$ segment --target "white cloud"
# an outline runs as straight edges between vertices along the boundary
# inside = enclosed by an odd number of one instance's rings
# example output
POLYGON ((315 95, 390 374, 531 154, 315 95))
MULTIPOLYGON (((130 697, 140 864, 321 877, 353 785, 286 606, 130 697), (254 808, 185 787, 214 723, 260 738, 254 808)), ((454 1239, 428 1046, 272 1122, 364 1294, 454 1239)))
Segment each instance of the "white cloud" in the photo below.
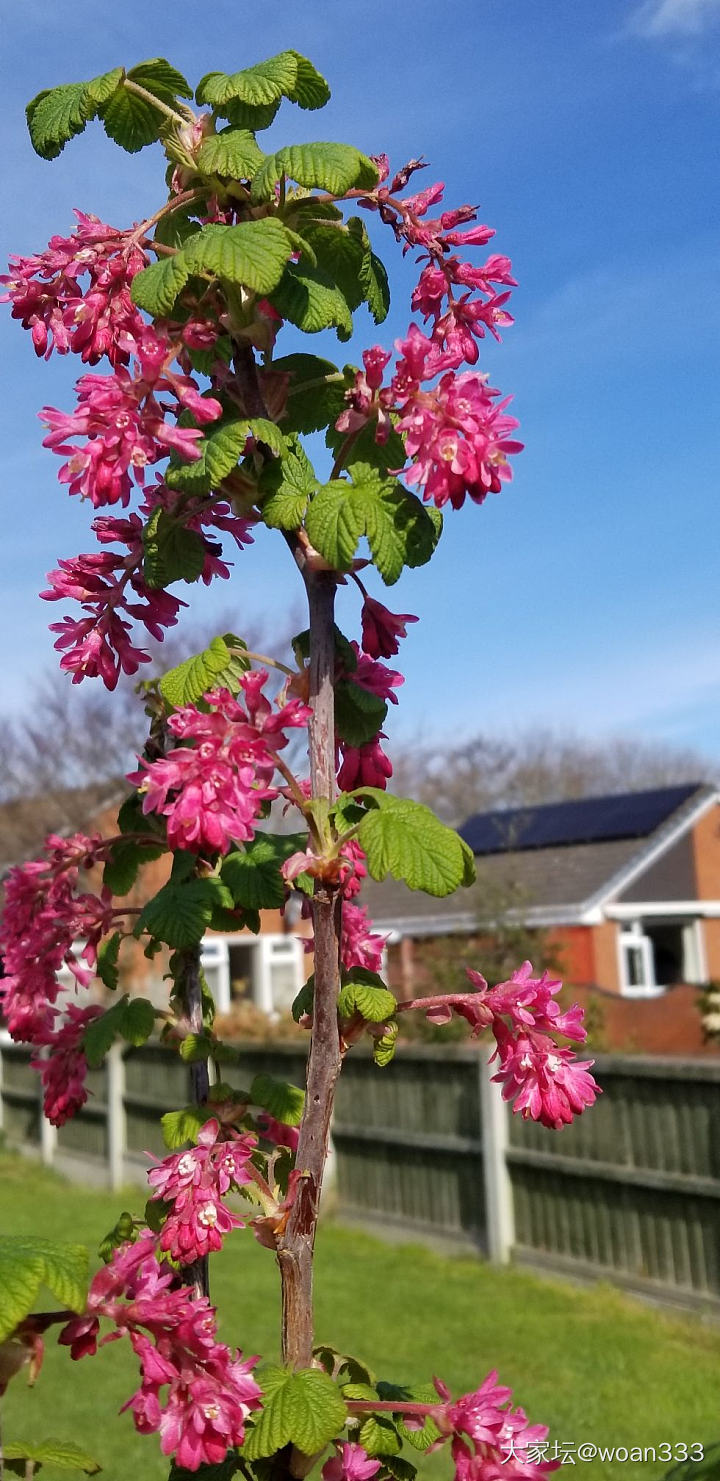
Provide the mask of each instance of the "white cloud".
POLYGON ((632 19, 631 28, 635 33, 650 38, 697 36, 720 19, 720 0, 645 0, 632 19))

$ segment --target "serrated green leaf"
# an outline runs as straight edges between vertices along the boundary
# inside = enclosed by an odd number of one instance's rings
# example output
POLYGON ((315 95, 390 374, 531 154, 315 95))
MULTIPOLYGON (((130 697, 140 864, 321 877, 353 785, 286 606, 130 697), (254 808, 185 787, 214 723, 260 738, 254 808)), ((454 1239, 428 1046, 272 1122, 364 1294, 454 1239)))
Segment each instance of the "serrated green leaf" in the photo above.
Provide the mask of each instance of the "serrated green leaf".
POLYGON ((155 508, 143 530, 143 543, 144 547, 143 574, 146 585, 152 589, 164 589, 177 580, 196 581, 203 571, 206 555, 205 542, 199 534, 189 529, 162 508, 155 508))
POLYGON ((123 1039, 134 1047, 138 1047, 146 1042, 153 1032, 155 1025, 155 1010, 153 1005, 149 1000, 136 996, 128 1001, 123 1018, 121 1032, 123 1039))
POLYGON ((235 904, 252 909, 279 909, 285 900, 285 886, 280 870, 282 863, 294 853, 306 846, 307 840, 305 834, 279 835, 260 833, 242 849, 228 854, 223 861, 221 868, 221 878, 230 891, 235 904))
POLYGON ((402 1444, 395 1425, 388 1415, 383 1414, 368 1415, 360 1427, 357 1439, 371 1457, 382 1454, 391 1455, 401 1449, 402 1444))
POLYGON ((193 98, 193 90, 185 77, 164 58, 160 57, 146 60, 132 67, 127 74, 129 78, 160 97, 181 97, 189 99, 193 98))
POLYGON ((351 680, 342 679, 335 685, 335 715, 336 731, 339 738, 351 746, 359 747, 371 742, 381 729, 387 714, 388 704, 378 695, 351 680))
POLYGON ((244 451, 249 434, 250 422, 241 418, 221 421, 212 426, 197 445, 200 457, 192 462, 183 462, 173 453, 166 475, 166 482, 170 488, 190 493, 201 494, 216 489, 224 477, 235 469, 244 451))
POLYGON ((417 1474, 417 1467, 401 1456, 384 1454, 379 1457, 383 1468, 396 1481, 414 1481, 417 1474))
POLYGON ((191 272, 205 271, 261 294, 267 294, 280 282, 286 265, 294 249, 291 236, 278 220, 267 217, 232 226, 210 223, 189 239, 181 251, 191 272))
POLYGON ((310 495, 318 488, 317 479, 313 468, 298 438, 289 438, 281 461, 266 464, 262 472, 260 486, 263 491, 270 491, 263 504, 263 518, 270 528, 295 529, 301 524, 310 495))
POLYGON ((161 1118, 162 1133, 165 1144, 171 1151, 179 1149, 188 1141, 193 1142, 197 1140, 197 1134, 205 1123, 214 1113, 211 1108, 198 1105, 191 1105, 179 1110, 166 1112, 161 1118))
POLYGON ((157 940, 179 949, 198 944, 211 922, 214 908, 218 905, 231 908, 233 903, 231 893, 216 876, 190 880, 179 883, 172 881, 165 885, 145 906, 135 928, 138 935, 144 931, 157 940))
POLYGON ((237 99, 229 101, 217 110, 225 116, 233 127, 243 128, 256 133, 269 127, 275 118, 280 107, 281 99, 277 98, 273 103, 258 105, 252 105, 244 103, 237 99))
POLYGON ((390 305, 390 290, 387 272, 381 259, 372 250, 367 250, 363 257, 359 272, 359 280, 363 295, 375 323, 379 324, 386 319, 390 305))
POLYGON ((154 240, 167 246, 180 247, 201 229, 201 222, 195 218, 204 214, 205 208, 203 199, 198 199, 190 203, 174 208, 159 220, 155 227, 154 240))
POLYGON ((308 59, 295 51, 288 50, 260 63, 232 74, 216 72, 206 74, 199 83, 196 95, 198 103, 208 103, 229 116, 246 115, 256 118, 255 127, 267 127, 272 121, 283 96, 298 104, 303 109, 314 110, 324 106, 330 96, 330 90, 325 80, 308 59))
POLYGON ((87 85, 89 95, 96 106, 105 104, 124 78, 124 68, 117 67, 92 79, 87 85))
POLYGON ((300 353, 286 356, 272 362, 273 371, 288 375, 290 379, 286 407, 282 419, 282 424, 300 433, 307 433, 324 428, 330 423, 335 423, 343 408, 346 386, 346 379, 332 362, 309 354, 300 353))
POLYGON ((355 497, 355 487, 346 481, 337 479, 321 487, 309 507, 306 518, 306 530, 311 543, 336 570, 350 570, 360 537, 364 533, 365 521, 364 499, 355 497))
POLYGON ((287 95, 289 99, 304 109, 314 111, 324 106, 330 100, 331 92, 328 84, 325 79, 308 59, 293 49, 291 53, 296 62, 296 78, 293 88, 287 95))
POLYGON ((370 159, 352 146, 333 142, 320 141, 298 145, 286 146, 266 158, 253 180, 251 194, 253 201, 259 202, 272 199, 276 185, 283 175, 310 189, 319 188, 341 197, 351 188, 374 189, 378 180, 378 170, 370 159))
POLYGON ((135 153, 160 138, 165 119, 163 114, 147 99, 130 92, 122 83, 98 110, 106 133, 110 138, 127 152, 135 153))
POLYGON ((292 1004, 291 1009, 292 1016, 295 1022, 299 1022, 301 1017, 313 1011, 314 985, 311 979, 305 983, 296 996, 292 1004))
POLYGON ((211 1036, 206 1033, 189 1033, 181 1042, 179 1052, 182 1060, 186 1063, 196 1063, 208 1060, 212 1054, 214 1041, 211 1036))
POLYGON ((335 223, 327 222, 303 225, 303 239, 310 245, 315 255, 317 265, 340 289, 351 311, 357 309, 363 300, 363 290, 360 277, 365 251, 363 244, 344 222, 335 223))
POLYGON ((421 503, 394 480, 390 480, 367 464, 354 462, 349 469, 351 479, 337 479, 323 486, 312 502, 306 518, 306 529, 311 542, 335 569, 350 570, 360 536, 366 535, 374 563, 387 585, 395 584, 405 565, 417 565, 428 559, 436 542, 435 526, 421 503))
POLYGON ((394 1016, 397 1006, 397 1001, 378 975, 361 969, 352 969, 349 980, 344 983, 338 998, 338 1013, 341 1018, 350 1018, 356 1011, 368 1022, 381 1023, 394 1016))
POLYGON ((26 114, 31 141, 35 152, 47 161, 59 156, 68 140, 83 131, 88 120, 95 112, 95 104, 86 83, 73 83, 42 91, 27 105, 26 114))
POLYGON ((358 793, 374 802, 359 825, 358 840, 367 857, 368 870, 374 879, 382 881, 389 873, 409 886, 437 897, 449 895, 461 885, 470 885, 476 876, 472 851, 454 830, 441 823, 425 805, 373 788, 361 788, 358 793))
POLYGON ((88 1277, 88 1251, 79 1244, 61 1243, 34 1236, 0 1236, 0 1341, 5 1340, 32 1309, 41 1286, 49 1288, 61 1304, 81 1313, 85 1307, 88 1277))
POLYGON ((40 1443, 9 1442, 3 1446, 3 1456, 6 1463, 14 1461, 31 1461, 37 1466, 48 1464, 62 1470, 78 1470, 90 1475, 97 1474, 102 1468, 99 1462, 87 1452, 70 1441, 47 1439, 40 1443))
POLYGON ((134 1238, 135 1230, 133 1215, 128 1211, 123 1211, 114 1225, 99 1243, 98 1250, 100 1257, 105 1263, 109 1262, 115 1249, 134 1238))
POLYGON ((386 1067, 394 1058, 399 1032, 399 1025, 396 1019, 391 1019, 386 1024, 386 1030, 380 1037, 373 1040, 373 1058, 378 1067, 386 1067))
POLYGON ((214 174, 235 179, 251 179, 264 160, 264 155, 251 130, 229 128, 206 138, 197 154, 196 161, 199 172, 206 174, 214 174))
POLYGON ((103 1014, 88 1025, 83 1036, 83 1049, 90 1068, 99 1067, 118 1036, 136 1047, 146 1042, 153 1032, 155 1024, 155 1009, 150 1001, 140 997, 129 999, 127 993, 103 1014))
POLYGON ((257 1374, 263 1393, 263 1407, 259 1417, 243 1446, 243 1458, 251 1461, 275 1453, 287 1444, 294 1444, 304 1455, 314 1455, 342 1430, 347 1418, 345 1405, 332 1379, 320 1369, 307 1369, 293 1372, 268 1365, 257 1374))
POLYGON ((131 283, 131 296, 134 303, 139 307, 154 316, 165 316, 169 314, 180 292, 187 282, 190 275, 189 268, 181 252, 171 257, 164 257, 136 274, 131 283))
POLYGON ((179 708, 194 703, 204 695, 219 686, 237 690, 239 676, 249 668, 249 661, 242 658, 241 654, 230 650, 246 648, 244 641, 230 634, 213 638, 207 648, 200 653, 189 658, 162 676, 158 684, 162 695, 173 708, 179 708))
POLYGON ((397 1422, 397 1429, 400 1436, 416 1450, 423 1453, 429 1450, 440 1437, 440 1430, 431 1418, 427 1417, 420 1429, 411 1428, 400 1418, 397 1422))
POLYGON ((254 1078, 250 1088, 250 1098, 252 1103, 268 1111, 276 1120, 291 1126, 298 1126, 302 1118, 305 1099, 305 1092, 298 1087, 263 1072, 254 1078))
POLYGON ((118 962, 120 946, 122 938, 120 931, 116 931, 100 943, 97 955, 97 974, 105 986, 112 991, 117 989, 119 978, 118 962))
POLYGON ((345 298, 329 276, 302 263, 289 263, 277 285, 269 295, 270 300, 281 316, 308 333, 315 333, 330 327, 335 327, 340 338, 348 338, 352 332, 352 317, 345 298))

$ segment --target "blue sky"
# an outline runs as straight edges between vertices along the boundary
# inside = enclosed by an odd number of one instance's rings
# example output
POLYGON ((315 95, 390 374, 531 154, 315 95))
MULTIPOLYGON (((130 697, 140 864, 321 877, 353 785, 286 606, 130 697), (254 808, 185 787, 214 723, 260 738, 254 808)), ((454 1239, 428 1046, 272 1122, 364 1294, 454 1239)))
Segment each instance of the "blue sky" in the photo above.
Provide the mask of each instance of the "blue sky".
MULTIPOLYGON (((131 158, 115 148, 96 123, 52 165, 34 156, 24 130, 24 104, 39 89, 163 53, 193 80, 212 68, 232 70, 291 46, 310 56, 332 83, 333 99, 322 115, 284 107, 269 137, 276 143, 332 137, 389 154, 395 166, 420 153, 432 162, 425 179, 444 179, 447 205, 471 200, 498 232, 492 248, 511 255, 520 287, 514 295, 515 327, 483 356, 495 384, 513 393, 526 447, 503 494, 448 516, 441 550, 429 568, 408 574, 388 595, 389 606, 421 616, 403 648, 407 681, 392 736, 509 732, 538 722, 593 736, 619 733, 702 748, 719 756, 718 535, 720 290, 717 196, 720 0, 589 1, 479 0, 471 7, 449 0, 364 0, 362 7, 331 0, 212 4, 74 1, 70 12, 45 0, 26 0, 4 18, 5 209, 0 220, 0 257, 40 249, 54 231, 65 233, 76 205, 123 226, 154 208, 162 190, 162 157, 156 147, 131 158)), ((88 515, 56 482, 58 460, 42 449, 37 407, 47 403, 70 408, 77 361, 36 362, 29 339, 2 312, 2 422, 6 507, 1 614, 6 705, 21 709, 36 677, 54 661, 47 623, 61 614, 36 598, 57 556, 93 548, 88 515)), ((237 606, 238 616, 297 603, 281 541, 267 538, 240 559, 233 584, 199 596, 198 612, 237 606)), ((355 351, 328 340, 311 347, 343 361, 406 330, 412 277, 388 234, 382 245, 395 290, 391 319, 378 331, 361 312, 355 351)), ((355 603, 344 602, 345 628, 354 632, 355 603)))

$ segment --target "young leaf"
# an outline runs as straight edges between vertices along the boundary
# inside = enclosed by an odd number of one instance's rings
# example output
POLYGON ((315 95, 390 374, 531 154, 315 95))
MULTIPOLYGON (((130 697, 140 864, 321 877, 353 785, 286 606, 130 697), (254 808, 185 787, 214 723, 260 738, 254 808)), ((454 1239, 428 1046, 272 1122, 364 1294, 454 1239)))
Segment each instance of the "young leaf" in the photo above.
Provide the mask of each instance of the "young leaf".
POLYGON ((124 77, 124 68, 117 67, 92 79, 87 85, 88 92, 94 104, 99 106, 107 102, 124 77))
POLYGON ((324 105, 330 97, 330 90, 325 80, 309 61, 295 50, 288 50, 265 61, 230 75, 217 72, 206 74, 200 81, 196 93, 197 103, 208 103, 220 111, 225 111, 227 105, 243 105, 249 110, 264 110, 267 121, 256 126, 266 127, 272 120, 282 98, 286 97, 304 109, 314 110, 324 105))
POLYGON ((350 680, 339 680, 335 687, 335 718, 337 735, 346 743, 354 747, 360 747, 373 740, 382 726, 387 715, 388 704, 379 696, 350 680))
POLYGON ((312 1013, 313 1009, 314 987, 312 978, 305 983, 296 996, 292 1004, 291 1009, 292 1016, 295 1022, 299 1022, 302 1017, 307 1014, 312 1013))
POLYGON ((382 261, 375 253, 368 249, 363 257, 359 270, 359 280, 365 300, 375 323, 379 324, 386 319, 390 305, 390 290, 387 272, 382 261))
POLYGON ((470 885, 475 877, 474 858, 470 849, 454 830, 441 823, 425 805, 371 788, 361 788, 357 794, 368 798, 373 804, 359 825, 358 840, 367 857, 368 870, 373 878, 380 881, 389 873, 409 886, 437 897, 449 895, 461 885, 470 885))
POLYGON ((189 658, 162 676, 158 684, 162 695, 174 709, 194 703, 206 693, 219 686, 228 688, 233 692, 237 690, 239 677, 249 668, 249 662, 236 652, 231 652, 230 645, 235 649, 245 648, 247 644, 232 634, 227 634, 212 639, 208 647, 199 654, 189 658))
POLYGON ((170 312, 180 292, 187 282, 190 275, 190 270, 182 254, 178 252, 175 256, 162 258, 136 274, 131 283, 131 296, 134 303, 139 307, 154 316, 165 316, 170 312))
POLYGON ((396 1426, 387 1414, 369 1415, 361 1425, 358 1436, 359 1442, 370 1456, 385 1455, 391 1455, 399 1451, 403 1447, 396 1426))
POLYGON ((306 835, 278 835, 259 833, 243 849, 232 852, 224 858, 221 868, 221 878, 231 892, 234 904, 253 909, 279 909, 285 898, 285 886, 280 870, 282 863, 306 844, 306 835))
POLYGON ((147 999, 138 997, 130 999, 127 1004, 123 1017, 121 1029, 121 1034, 125 1041, 137 1048, 145 1043, 154 1031, 155 1023, 155 1010, 153 1004, 147 999))
POLYGON ((11 1442, 3 1446, 3 1455, 6 1466, 24 1477, 32 1474, 32 1465, 28 1470, 27 1461, 36 1467, 46 1464, 61 1470, 81 1471, 88 1475, 94 1475, 101 1471, 102 1467, 96 1459, 71 1441, 48 1439, 40 1443, 27 1444, 23 1442, 11 1442), (13 1465, 13 1462, 25 1462, 22 1467, 13 1465))
POLYGON ((264 160, 264 155, 251 130, 230 128, 205 138, 196 157, 198 170, 204 174, 212 174, 235 179, 251 179, 264 160))
POLYGON ((32 1309, 41 1286, 47 1286, 63 1306, 81 1313, 85 1307, 88 1277, 88 1251, 83 1246, 72 1243, 61 1243, 34 1236, 0 1236, 0 1342, 6 1338, 32 1309))
POLYGON ((144 549, 143 572, 146 585, 152 589, 163 589, 179 579, 192 582, 198 579, 203 570, 206 556, 206 548, 202 537, 182 524, 161 508, 155 508, 143 530, 143 541, 144 549))
POLYGON ((205 271, 261 294, 267 294, 279 283, 285 267, 294 249, 292 237, 278 220, 267 217, 232 226, 210 223, 189 239, 181 251, 190 272, 205 271))
POLYGON ((338 479, 322 486, 309 507, 306 518, 306 530, 311 543, 336 570, 350 570, 359 540, 365 529, 365 514, 364 499, 355 497, 355 487, 346 481, 338 479))
POLYGON ((164 58, 154 58, 142 62, 131 68, 127 74, 128 78, 167 102, 171 102, 177 97, 189 99, 193 98, 193 91, 187 79, 164 58))
POLYGON ((373 1040, 373 1058, 378 1067, 384 1067, 392 1061, 395 1053, 399 1031, 399 1025, 396 1019, 390 1019, 386 1024, 385 1031, 382 1036, 373 1040))
POLYGON ((250 1099, 253 1104, 261 1107, 270 1113, 276 1120, 291 1126, 298 1126, 302 1118, 305 1096, 304 1091, 294 1085, 280 1080, 263 1072, 254 1078, 250 1088, 250 1099))
POLYGON ((338 1013, 341 1018, 348 1019, 357 1011, 367 1022, 380 1023, 394 1016, 398 1002, 377 974, 361 969, 352 969, 339 994, 338 1001, 338 1013))
POLYGON ((59 156, 68 140, 83 131, 88 120, 95 113, 95 102, 86 83, 75 83, 40 92, 27 106, 26 115, 31 141, 35 152, 48 161, 59 156))
MULTIPOLYGON (((164 840, 158 839, 157 845, 138 843, 131 839, 123 839, 113 844, 108 854, 103 873, 103 884, 109 888, 113 895, 122 896, 127 895, 135 883, 140 867, 160 857, 166 850, 167 846, 164 840)), ((144 819, 138 825, 143 828, 144 819)))
POLYGON ((284 175, 309 189, 318 188, 342 197, 351 188, 373 189, 378 183, 378 170, 370 159, 352 146, 331 142, 317 142, 284 147, 266 159, 254 178, 251 191, 252 200, 258 203, 273 198, 276 184, 284 175))
POLYGON ((126 85, 126 80, 141 87, 167 107, 173 107, 178 96, 189 98, 193 94, 186 79, 163 58, 154 58, 141 63, 129 70, 112 93, 98 107, 107 135, 128 152, 134 153, 159 139, 167 124, 167 117, 149 98, 139 95, 126 85))
POLYGON ((265 522, 270 528, 295 529, 301 524, 310 495, 315 492, 318 486, 314 470, 298 438, 289 438, 288 448, 281 460, 268 463, 264 466, 260 480, 262 491, 269 490, 269 496, 263 502, 263 515, 265 522))
POLYGON ((118 962, 121 939, 121 932, 117 931, 103 940, 98 949, 97 960, 97 974, 105 986, 113 992, 117 989, 119 978, 118 962))
POLYGON ((206 1106, 192 1105, 179 1110, 167 1112, 161 1118, 162 1133, 166 1146, 172 1151, 179 1149, 188 1141, 194 1142, 200 1129, 214 1113, 212 1109, 206 1106))
POLYGON ((325 223, 302 225, 303 239, 310 245, 316 257, 317 265, 341 290, 351 311, 357 309, 363 300, 363 291, 360 279, 365 253, 364 246, 355 233, 351 232, 344 222, 336 223, 325 223))
POLYGON ((259 1371, 258 1378, 263 1394, 263 1407, 258 1419, 243 1445, 243 1458, 252 1461, 275 1453, 287 1444, 294 1444, 304 1455, 314 1455, 339 1433, 346 1421, 346 1408, 336 1386, 326 1373, 318 1369, 309 1369, 293 1372, 267 1364, 259 1371))
POLYGON ((83 1049, 90 1068, 99 1067, 117 1038, 121 1037, 136 1047, 146 1042, 153 1032, 155 1024, 155 1009, 148 999, 140 998, 129 999, 126 994, 100 1017, 95 1019, 87 1026, 83 1038, 83 1049))
POLYGON ((336 327, 339 338, 349 338, 352 332, 352 317, 344 296, 327 274, 299 263, 289 263, 274 289, 268 295, 273 305, 282 316, 307 333, 315 333, 330 327, 336 327))
POLYGON ((145 905, 134 931, 139 935, 143 930, 157 940, 179 949, 194 945, 200 941, 210 924, 215 906, 219 905, 231 908, 233 903, 231 893, 216 876, 201 879, 191 879, 183 883, 169 882, 145 905))
POLYGON ((112 1257, 113 1251, 125 1242, 133 1240, 135 1233, 135 1229, 133 1215, 128 1211, 123 1211, 114 1225, 101 1241, 98 1247, 98 1252, 104 1263, 108 1263, 112 1257))

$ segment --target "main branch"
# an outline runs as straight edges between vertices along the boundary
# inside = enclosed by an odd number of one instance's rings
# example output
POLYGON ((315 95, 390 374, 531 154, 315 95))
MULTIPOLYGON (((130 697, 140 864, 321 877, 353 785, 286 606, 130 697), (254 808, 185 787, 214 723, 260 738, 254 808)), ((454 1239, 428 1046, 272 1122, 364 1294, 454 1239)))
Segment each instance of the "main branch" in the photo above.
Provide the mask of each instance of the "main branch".
MULTIPOLYGON (((340 979, 340 939, 342 898, 339 886, 318 880, 315 885, 313 916, 315 944, 313 1025, 307 1072, 306 1099, 295 1165, 301 1175, 285 1232, 279 1240, 278 1257, 282 1280, 282 1344, 284 1361, 295 1367, 307 1367, 312 1360, 313 1336, 312 1285, 313 1251, 335 1088, 341 1060, 336 1006, 340 979)), ((334 633, 335 576, 331 572, 303 572, 308 595, 310 626, 310 702, 313 711, 310 727, 310 769, 313 795, 333 800, 335 788, 334 679, 335 656, 334 633)))

